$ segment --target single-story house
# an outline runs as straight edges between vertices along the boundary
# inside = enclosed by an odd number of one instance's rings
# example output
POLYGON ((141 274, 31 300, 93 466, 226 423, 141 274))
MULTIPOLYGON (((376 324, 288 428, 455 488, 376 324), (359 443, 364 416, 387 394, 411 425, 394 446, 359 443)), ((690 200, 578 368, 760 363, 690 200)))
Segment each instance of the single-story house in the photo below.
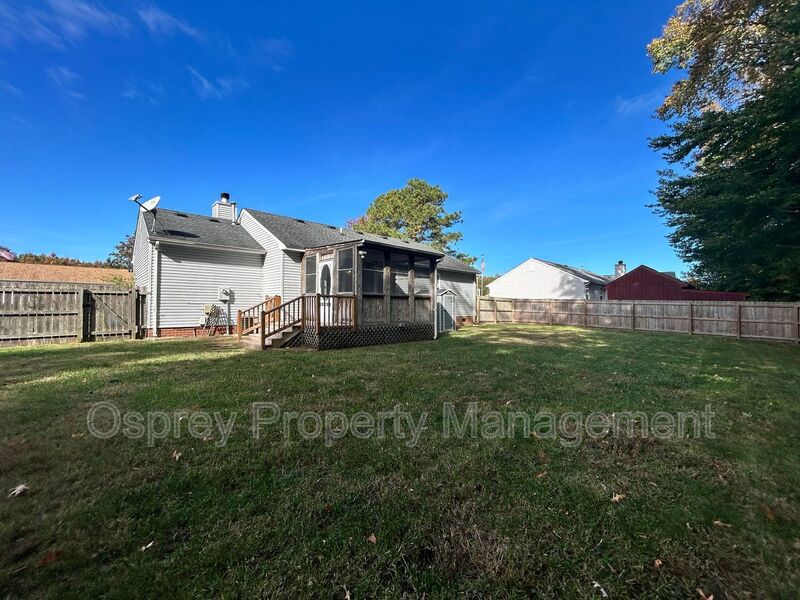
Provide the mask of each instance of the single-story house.
POLYGON ((598 300, 605 299, 604 286, 611 280, 613 276, 599 275, 587 270, 536 258, 530 258, 524 262, 487 285, 490 297, 516 299, 587 299, 598 300))
POLYGON ((440 290, 450 290, 457 295, 455 320, 472 320, 476 312, 476 270, 429 246, 407 240, 359 232, 349 229, 245 208, 239 212, 227 193, 222 195, 208 216, 164 209, 140 210, 134 242, 133 269, 137 288, 146 295, 146 329, 149 336, 193 336, 211 327, 239 327, 243 333, 275 335, 291 330, 293 341, 320 348, 433 338, 437 335, 436 298, 440 290), (216 307, 217 320, 209 324, 209 307, 216 307), (258 318, 265 312, 267 325, 262 327, 258 318))
POLYGON ((605 286, 607 298, 611 300, 659 300, 698 301, 745 301, 749 294, 737 292, 724 292, 698 289, 690 283, 680 280, 672 273, 660 272, 645 265, 640 266, 611 281, 605 286))

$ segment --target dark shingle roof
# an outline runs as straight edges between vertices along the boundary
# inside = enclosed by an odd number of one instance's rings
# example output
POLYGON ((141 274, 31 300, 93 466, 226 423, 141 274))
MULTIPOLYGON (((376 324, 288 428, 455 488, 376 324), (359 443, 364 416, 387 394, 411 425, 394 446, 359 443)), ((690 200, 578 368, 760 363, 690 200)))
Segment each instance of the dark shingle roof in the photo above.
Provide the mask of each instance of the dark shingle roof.
POLYGON ((437 267, 441 270, 461 272, 473 274, 480 274, 480 271, 471 266, 446 254, 437 267))
POLYGON ((289 249, 301 250, 337 244, 350 241, 363 241, 389 247, 442 256, 443 253, 429 246, 415 242, 391 237, 365 233, 306 220, 268 213, 248 208, 245 210, 251 215, 289 249))
POLYGON ((149 235, 152 240, 224 247, 234 249, 257 250, 263 252, 263 248, 245 230, 242 226, 225 219, 163 209, 157 209, 154 214, 150 212, 143 213, 149 235))
POLYGON ((584 269, 571 267, 570 266, 541 259, 536 259, 543 263, 547 264, 554 267, 595 284, 604 285, 610 282, 612 278, 604 275, 600 275, 584 269))

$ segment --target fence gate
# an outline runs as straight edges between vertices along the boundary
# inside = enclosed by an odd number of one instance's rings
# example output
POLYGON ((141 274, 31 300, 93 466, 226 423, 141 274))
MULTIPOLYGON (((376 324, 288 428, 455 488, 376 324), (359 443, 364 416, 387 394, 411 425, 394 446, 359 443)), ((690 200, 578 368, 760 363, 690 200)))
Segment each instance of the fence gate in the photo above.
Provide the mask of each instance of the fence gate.
POLYGON ((133 290, 110 284, 79 284, 68 282, 34 282, 0 281, 0 346, 122 339, 139 337, 144 312, 141 308, 144 296, 133 290))

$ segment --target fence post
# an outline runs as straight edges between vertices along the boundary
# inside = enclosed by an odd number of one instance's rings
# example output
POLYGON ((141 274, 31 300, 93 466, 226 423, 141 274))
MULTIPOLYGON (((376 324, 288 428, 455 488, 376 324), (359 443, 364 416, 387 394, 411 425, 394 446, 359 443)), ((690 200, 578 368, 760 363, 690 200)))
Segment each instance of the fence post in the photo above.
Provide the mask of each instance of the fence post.
POLYGON ((588 327, 588 299, 583 300, 583 325, 584 327, 588 327))
POLYGON ((496 297, 493 301, 493 305, 494 323, 497 324, 498 322, 497 305, 497 301, 496 297))
POLYGON ((737 307, 737 338, 742 338, 742 304, 738 302, 737 307))
POLYGON ((130 328, 130 339, 135 339, 136 333, 136 294, 135 290, 130 290, 128 294, 129 298, 128 299, 129 319, 128 323, 130 328))
POLYGON ((794 306, 794 315, 795 343, 800 344, 800 304, 794 306))
POLYGON ((548 323, 549 325, 553 325, 553 302, 552 300, 548 300, 548 323))
POLYGON ((635 330, 635 317, 636 319, 635 312, 635 306, 636 306, 635 302, 631 302, 631 330, 635 330))
POLYGON ((694 325, 693 302, 689 301, 689 333, 690 335, 694 335, 694 329, 693 325, 694 325))

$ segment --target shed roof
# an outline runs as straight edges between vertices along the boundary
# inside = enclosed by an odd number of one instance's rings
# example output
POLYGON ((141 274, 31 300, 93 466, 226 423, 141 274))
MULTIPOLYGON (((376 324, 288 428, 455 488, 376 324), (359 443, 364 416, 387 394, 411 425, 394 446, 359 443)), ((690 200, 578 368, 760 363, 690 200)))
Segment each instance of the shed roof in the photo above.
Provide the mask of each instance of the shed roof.
POLYGON ((250 236, 242 226, 226 219, 164 209, 157 209, 152 212, 142 212, 144 217, 150 239, 157 241, 202 245, 229 248, 233 250, 264 251, 255 239, 250 236))
POLYGON ((362 241, 389 247, 429 254, 443 257, 443 253, 430 246, 409 240, 360 232, 347 228, 341 228, 331 225, 246 208, 245 210, 289 249, 302 250, 348 242, 362 241))
POLYGON ((480 274, 479 270, 449 255, 445 255, 438 265, 439 270, 459 272, 473 274, 480 274))

